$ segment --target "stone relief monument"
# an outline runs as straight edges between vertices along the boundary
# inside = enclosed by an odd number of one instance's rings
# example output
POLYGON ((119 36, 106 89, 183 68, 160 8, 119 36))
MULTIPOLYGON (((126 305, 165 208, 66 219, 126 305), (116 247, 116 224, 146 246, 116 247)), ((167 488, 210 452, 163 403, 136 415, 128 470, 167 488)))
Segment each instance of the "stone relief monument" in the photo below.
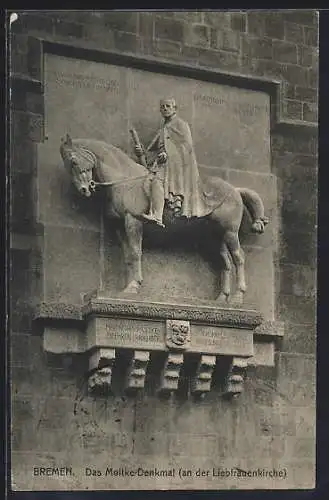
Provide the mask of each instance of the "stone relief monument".
POLYGON ((35 318, 42 325, 45 351, 54 354, 85 354, 87 359, 86 371, 89 391, 97 394, 124 390, 133 393, 147 388, 150 373, 154 378, 151 390, 165 397, 181 391, 201 398, 214 387, 219 387, 223 395, 234 396, 242 392, 247 367, 254 364, 273 366, 276 343, 283 334, 283 325, 275 320, 273 306, 273 253, 275 238, 276 181, 269 169, 269 119, 268 96, 260 93, 128 68, 47 55, 45 62, 48 140, 39 147, 39 183, 44 186, 40 196, 40 219, 45 226, 45 287, 35 318), (212 267, 198 250, 203 240, 212 260, 212 267), (241 248, 240 233, 248 234, 246 249, 241 248), (57 108, 64 98, 61 114, 57 108))
POLYGON ((65 166, 72 178, 72 182, 82 196, 91 197, 98 186, 108 190, 106 197, 107 206, 106 214, 121 218, 123 222, 120 238, 125 258, 126 269, 129 273, 128 282, 124 292, 136 292, 143 282, 141 261, 142 251, 142 225, 144 221, 156 224, 164 228, 163 219, 164 205, 175 217, 188 218, 209 218, 214 224, 214 244, 218 246, 218 256, 223 259, 223 264, 221 291, 217 300, 225 303, 231 299, 230 287, 231 257, 236 269, 237 286, 235 295, 230 301, 235 304, 241 304, 246 290, 244 255, 240 245, 238 232, 241 224, 244 208, 248 210, 252 221, 252 231, 262 234, 269 219, 264 215, 264 206, 260 197, 255 191, 245 188, 235 188, 221 179, 214 179, 206 184, 200 177, 190 129, 188 124, 177 116, 175 99, 160 100, 160 110, 164 120, 163 126, 147 149, 149 151, 155 150, 157 156, 148 163, 135 129, 132 134, 135 140, 135 150, 144 165, 137 164, 115 146, 91 139, 72 139, 68 134, 59 149, 65 166))

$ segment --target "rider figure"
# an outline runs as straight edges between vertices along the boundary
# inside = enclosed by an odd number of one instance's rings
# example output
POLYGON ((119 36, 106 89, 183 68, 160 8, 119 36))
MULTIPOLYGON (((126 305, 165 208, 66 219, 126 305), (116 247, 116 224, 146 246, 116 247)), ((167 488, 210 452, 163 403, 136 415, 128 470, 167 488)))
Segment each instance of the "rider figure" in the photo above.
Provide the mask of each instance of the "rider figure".
MULTIPOLYGON (((162 219, 165 199, 173 210, 175 215, 190 217, 203 215, 204 206, 203 202, 201 184, 189 125, 176 115, 176 101, 172 98, 160 100, 160 113, 164 119, 161 127, 146 151, 156 151, 157 157, 150 170, 154 174, 151 184, 151 197, 150 212, 142 215, 145 220, 154 222, 163 227, 162 219)), ((135 152, 138 157, 144 153, 142 146, 135 146, 135 152)))

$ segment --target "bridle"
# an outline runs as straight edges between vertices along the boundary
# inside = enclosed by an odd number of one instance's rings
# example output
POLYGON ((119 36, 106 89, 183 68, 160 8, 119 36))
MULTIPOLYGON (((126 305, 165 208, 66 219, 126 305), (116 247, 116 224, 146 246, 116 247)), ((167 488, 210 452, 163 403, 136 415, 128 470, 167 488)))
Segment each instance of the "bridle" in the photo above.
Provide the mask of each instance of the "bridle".
MULTIPOLYGON (((130 183, 130 182, 145 178, 148 176, 148 173, 142 175, 131 178, 124 179, 116 181, 108 182, 100 182, 93 179, 89 181, 89 187, 93 192, 97 186, 107 187, 130 183)), ((93 171, 98 168, 98 163, 99 161, 97 157, 93 152, 82 146, 79 146, 79 153, 82 157, 90 162, 91 166, 90 168, 86 168, 80 169, 80 173, 85 173, 91 170, 93 171)), ((71 161, 75 160, 71 156, 71 161)))

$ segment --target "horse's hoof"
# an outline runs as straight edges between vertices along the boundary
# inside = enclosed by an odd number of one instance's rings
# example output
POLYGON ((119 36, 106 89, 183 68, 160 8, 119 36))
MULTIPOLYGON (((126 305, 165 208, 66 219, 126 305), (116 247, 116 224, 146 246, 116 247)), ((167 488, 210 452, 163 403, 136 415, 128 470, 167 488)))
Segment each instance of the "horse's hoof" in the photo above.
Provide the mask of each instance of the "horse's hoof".
POLYGON ((240 291, 237 291, 232 297, 230 301, 230 305, 233 306, 239 306, 243 304, 244 298, 244 293, 240 291))
POLYGON ((139 290, 140 286, 141 285, 137 282, 130 282, 126 287, 121 293, 124 294, 137 294, 139 290))
POLYGON ((217 304, 220 304, 227 305, 229 299, 229 295, 227 295, 222 292, 221 292, 218 296, 216 300, 217 304))

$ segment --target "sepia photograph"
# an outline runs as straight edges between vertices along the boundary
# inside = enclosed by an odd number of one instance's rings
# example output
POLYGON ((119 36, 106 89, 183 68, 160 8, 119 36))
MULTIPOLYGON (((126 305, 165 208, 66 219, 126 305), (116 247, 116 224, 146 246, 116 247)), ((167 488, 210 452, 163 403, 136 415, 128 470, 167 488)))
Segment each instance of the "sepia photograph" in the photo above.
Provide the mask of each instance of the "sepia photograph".
POLYGON ((9 63, 9 121, 10 247, 8 277, 10 310, 8 327, 10 395, 9 473, 12 491, 213 490, 310 490, 316 487, 316 368, 319 16, 317 10, 32 10, 8 12, 7 40, 9 63))

